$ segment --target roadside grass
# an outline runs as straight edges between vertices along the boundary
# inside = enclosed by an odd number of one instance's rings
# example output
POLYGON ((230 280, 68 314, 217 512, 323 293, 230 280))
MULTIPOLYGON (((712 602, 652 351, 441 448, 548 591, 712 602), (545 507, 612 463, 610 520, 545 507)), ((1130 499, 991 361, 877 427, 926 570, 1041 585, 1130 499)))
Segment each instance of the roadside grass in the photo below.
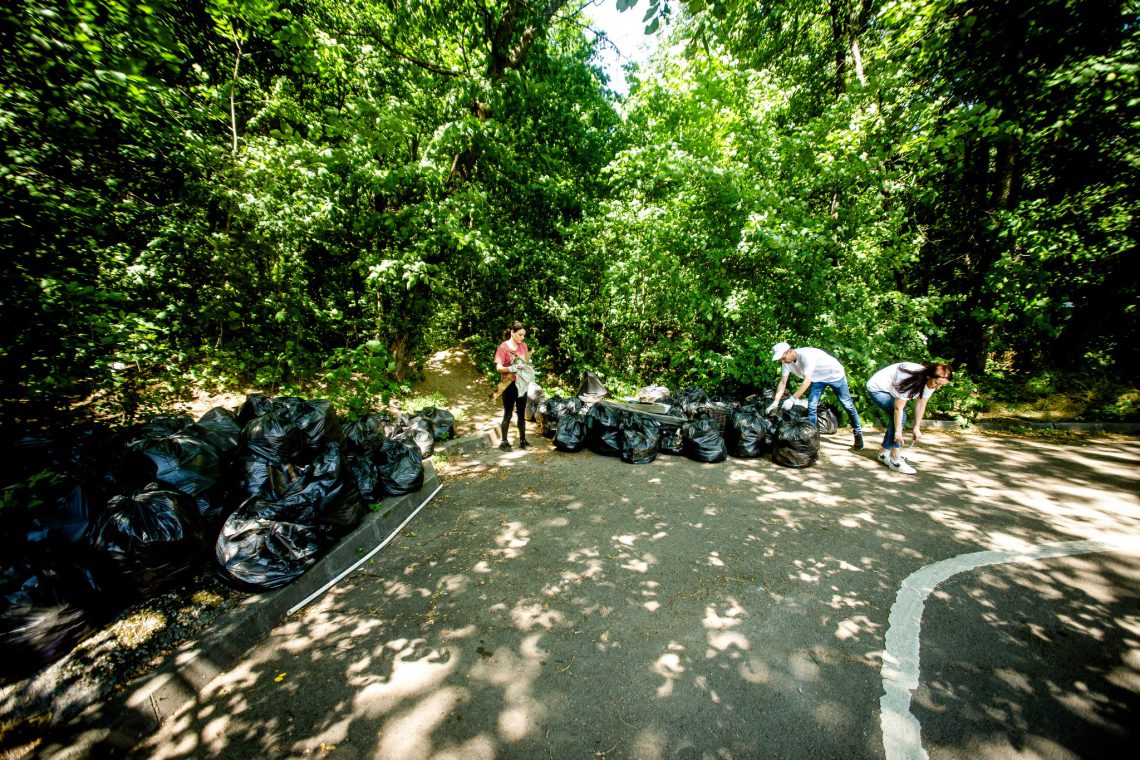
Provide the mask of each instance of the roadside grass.
POLYGON ((1103 376, 1075 376, 1044 373, 1033 377, 1021 378, 1005 375, 988 376, 978 384, 983 403, 978 419, 1010 418, 1034 422, 1080 421, 1085 422, 1140 422, 1140 388, 1103 376))

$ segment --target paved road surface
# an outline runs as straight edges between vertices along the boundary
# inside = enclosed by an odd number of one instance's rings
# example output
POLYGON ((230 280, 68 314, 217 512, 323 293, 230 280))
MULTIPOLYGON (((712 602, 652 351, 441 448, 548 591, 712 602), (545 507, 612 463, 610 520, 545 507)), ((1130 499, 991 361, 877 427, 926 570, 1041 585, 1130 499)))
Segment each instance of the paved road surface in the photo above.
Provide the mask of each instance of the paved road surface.
POLYGON ((1136 746, 1140 698, 1140 555, 1123 548, 1029 561, 953 566, 917 608, 891 615, 906 579, 936 563, 985 551, 1017 554, 1042 545, 1101 540, 1116 546, 1140 535, 1140 446, 1137 441, 1063 442, 929 433, 913 478, 888 472, 842 433, 825 439, 820 463, 807 470, 782 469, 765 460, 736 460, 710 465, 667 456, 641 467, 587 453, 563 456, 544 444, 528 452, 490 452, 438 465, 446 486, 394 543, 323 598, 291 618, 136 753, 141 757, 464 758, 886 758, 1116 757, 1136 746), (904 691, 915 730, 910 736, 882 716, 887 640, 905 640, 909 625, 915 643, 917 688, 904 691))

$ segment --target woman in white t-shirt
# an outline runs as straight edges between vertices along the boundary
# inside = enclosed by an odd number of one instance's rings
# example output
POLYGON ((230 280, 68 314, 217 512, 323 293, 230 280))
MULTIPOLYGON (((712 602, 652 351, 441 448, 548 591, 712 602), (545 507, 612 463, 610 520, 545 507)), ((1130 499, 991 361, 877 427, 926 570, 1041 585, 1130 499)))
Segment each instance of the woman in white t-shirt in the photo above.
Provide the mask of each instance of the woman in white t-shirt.
POLYGON ((917 471, 902 457, 901 452, 906 414, 906 406, 909 400, 915 399, 915 416, 912 435, 915 442, 921 441, 921 425, 928 400, 937 389, 950 382, 954 371, 951 365, 939 362, 921 364, 912 362, 901 362, 885 367, 874 374, 866 384, 874 403, 888 415, 888 424, 878 459, 892 470, 906 474, 913 474, 917 471))

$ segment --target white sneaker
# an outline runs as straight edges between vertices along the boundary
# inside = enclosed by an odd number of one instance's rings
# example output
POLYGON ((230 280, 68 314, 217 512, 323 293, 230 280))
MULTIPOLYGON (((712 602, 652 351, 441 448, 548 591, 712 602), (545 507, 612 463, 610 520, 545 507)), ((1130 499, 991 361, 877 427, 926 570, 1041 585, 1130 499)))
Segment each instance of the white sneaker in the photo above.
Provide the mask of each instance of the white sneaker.
POLYGON ((878 461, 885 465, 889 465, 889 455, 886 451, 880 450, 877 456, 878 461))
POLYGON ((888 465, 891 470, 897 472, 904 474, 916 474, 916 471, 905 459, 901 458, 897 460, 892 459, 888 461, 888 465))

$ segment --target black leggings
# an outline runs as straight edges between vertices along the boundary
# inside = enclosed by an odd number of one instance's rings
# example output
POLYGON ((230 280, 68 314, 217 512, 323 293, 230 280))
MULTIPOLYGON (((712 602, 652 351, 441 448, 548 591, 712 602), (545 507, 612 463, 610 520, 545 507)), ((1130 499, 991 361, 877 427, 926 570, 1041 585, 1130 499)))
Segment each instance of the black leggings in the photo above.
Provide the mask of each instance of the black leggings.
POLYGON ((504 391, 502 395, 503 407, 503 416, 501 424, 501 433, 503 442, 507 441, 507 434, 509 429, 512 406, 516 411, 520 442, 526 439, 525 409, 527 397, 519 394, 516 384, 512 382, 504 391))

